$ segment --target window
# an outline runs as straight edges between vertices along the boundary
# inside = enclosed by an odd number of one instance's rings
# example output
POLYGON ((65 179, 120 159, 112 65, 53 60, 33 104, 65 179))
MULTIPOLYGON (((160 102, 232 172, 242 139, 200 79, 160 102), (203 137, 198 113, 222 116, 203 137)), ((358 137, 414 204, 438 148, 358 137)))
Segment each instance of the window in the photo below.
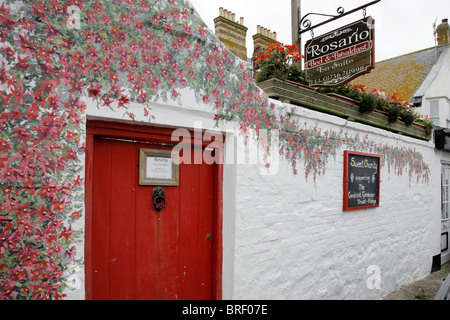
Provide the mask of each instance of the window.
POLYGON ((431 101, 430 102, 430 120, 432 120, 435 125, 438 126, 440 125, 439 116, 440 116, 439 105, 439 100, 433 100, 431 101))
POLYGON ((450 219, 450 193, 449 195, 450 189, 450 165, 443 165, 442 170, 442 189, 441 214, 442 220, 446 220, 450 219))
POLYGON ((448 100, 446 102, 445 100, 446 114, 446 119, 449 120, 450 120, 450 104, 448 100))
POLYGON ((445 252, 448 251, 449 247, 449 232, 446 232, 441 234, 441 252, 445 252))

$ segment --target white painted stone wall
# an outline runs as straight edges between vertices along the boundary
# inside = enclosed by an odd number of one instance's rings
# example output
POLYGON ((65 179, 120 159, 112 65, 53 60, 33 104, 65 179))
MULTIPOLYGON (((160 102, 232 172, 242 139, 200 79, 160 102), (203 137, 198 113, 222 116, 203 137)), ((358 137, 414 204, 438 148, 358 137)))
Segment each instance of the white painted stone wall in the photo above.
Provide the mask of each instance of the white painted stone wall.
MULTIPOLYGON (((432 168, 429 184, 417 183, 414 177, 410 183, 408 175, 398 176, 384 168, 381 173, 381 208, 351 212, 343 212, 343 149, 339 150, 335 160, 330 162, 325 176, 318 177, 316 182, 305 181, 302 170, 295 178, 288 163, 282 160, 278 174, 271 176, 262 176, 256 165, 236 165, 236 191, 235 189, 236 215, 232 218, 225 216, 225 222, 233 223, 234 239, 226 239, 225 244, 234 244, 233 287, 224 292, 224 297, 232 299, 380 299, 402 285, 422 278, 430 273, 433 255, 439 254, 440 214, 440 165, 432 144, 404 137, 297 107, 297 113, 300 118, 323 129, 338 130, 343 127, 351 134, 369 134, 371 140, 402 146, 413 147, 423 153, 424 159, 432 168), (379 271, 379 290, 375 277, 379 271)), ((232 279, 224 279, 225 284, 232 279)))
MULTIPOLYGON (((296 114, 302 122, 307 121, 309 125, 328 130, 338 131, 342 128, 351 135, 368 135, 371 140, 390 144, 415 148, 423 154, 425 162, 432 168, 429 184, 417 183, 414 176, 410 183, 408 175, 398 176, 384 168, 381 173, 381 208, 351 212, 343 212, 343 158, 344 148, 339 149, 336 158, 328 163, 326 174, 306 181, 300 163, 298 176, 294 176, 290 165, 281 159, 276 175, 263 175, 262 166, 238 162, 236 158, 246 152, 243 143, 236 130, 238 124, 230 123, 221 129, 226 136, 226 153, 235 157, 236 161, 226 162, 224 167, 223 250, 223 299, 379 299, 402 285, 425 277, 431 270, 432 257, 440 252, 440 157, 436 155, 432 143, 423 142, 306 109, 297 107, 296 114), (381 286, 377 289, 377 271, 381 286)), ((156 117, 153 125, 194 128, 201 124, 203 129, 211 129, 215 126, 210 106, 201 106, 186 92, 183 107, 170 103, 160 103, 152 105, 152 112, 156 117)), ((132 122, 118 112, 97 109, 94 105, 88 103, 87 118, 132 122)), ((136 114, 136 124, 149 123, 140 112, 140 104, 131 104, 128 111, 136 114)), ((80 290, 72 291, 69 297, 76 299, 83 296, 84 282, 80 290)), ((292 107, 273 101, 279 106, 292 107)))
POLYGON ((447 45, 447 48, 444 47, 444 50, 442 60, 442 65, 432 84, 426 94, 425 98, 429 99, 430 98, 445 97, 450 98, 450 86, 449 88, 448 83, 450 76, 450 51, 447 45))

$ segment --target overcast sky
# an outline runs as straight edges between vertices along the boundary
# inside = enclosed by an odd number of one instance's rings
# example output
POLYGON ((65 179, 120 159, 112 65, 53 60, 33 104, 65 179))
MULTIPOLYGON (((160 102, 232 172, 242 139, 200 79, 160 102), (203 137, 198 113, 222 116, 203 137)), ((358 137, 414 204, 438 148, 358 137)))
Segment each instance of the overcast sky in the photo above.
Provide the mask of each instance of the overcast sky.
MULTIPOLYGON (((432 47, 435 43, 433 32, 433 23, 439 25, 444 18, 450 18, 450 0, 381 0, 381 2, 367 8, 367 16, 371 16, 375 19, 376 61, 380 61, 408 53, 432 47)), ((253 51, 253 44, 252 37, 256 32, 257 24, 278 33, 278 41, 287 44, 292 44, 291 25, 291 0, 189 0, 193 5, 210 29, 214 32, 214 20, 219 14, 219 6, 236 14, 236 18, 245 17, 244 25, 248 28, 247 39, 247 48, 249 57, 253 51)), ((372 0, 301 0, 302 16, 312 12, 335 15, 338 7, 343 7, 347 12, 362 5, 372 2, 372 0)), ((321 35, 340 27, 363 18, 363 11, 361 10, 314 30, 315 36, 321 35)), ((329 18, 318 16, 309 16, 313 25, 321 22, 329 18)), ((311 37, 310 32, 303 34, 302 48, 311 37)))

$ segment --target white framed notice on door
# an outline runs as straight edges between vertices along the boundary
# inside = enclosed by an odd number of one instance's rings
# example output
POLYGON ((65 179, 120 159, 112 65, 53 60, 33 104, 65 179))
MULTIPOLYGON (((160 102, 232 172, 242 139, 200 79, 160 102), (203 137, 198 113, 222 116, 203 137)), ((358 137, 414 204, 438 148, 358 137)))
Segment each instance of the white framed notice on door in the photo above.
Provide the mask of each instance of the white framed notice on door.
POLYGON ((146 149, 140 149, 139 178, 139 184, 145 186, 179 186, 179 161, 176 159, 177 155, 172 155, 172 151, 168 150, 146 149))

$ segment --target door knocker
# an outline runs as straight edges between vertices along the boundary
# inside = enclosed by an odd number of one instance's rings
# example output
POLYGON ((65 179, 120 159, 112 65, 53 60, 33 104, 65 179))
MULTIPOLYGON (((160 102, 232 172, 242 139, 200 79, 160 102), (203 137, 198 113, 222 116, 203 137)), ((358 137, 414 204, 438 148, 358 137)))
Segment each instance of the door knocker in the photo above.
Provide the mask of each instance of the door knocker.
POLYGON ((153 196, 152 194, 153 199, 153 203, 155 208, 158 212, 162 210, 166 207, 167 203, 167 202, 165 198, 165 192, 163 188, 162 187, 158 187, 153 190, 153 196))

